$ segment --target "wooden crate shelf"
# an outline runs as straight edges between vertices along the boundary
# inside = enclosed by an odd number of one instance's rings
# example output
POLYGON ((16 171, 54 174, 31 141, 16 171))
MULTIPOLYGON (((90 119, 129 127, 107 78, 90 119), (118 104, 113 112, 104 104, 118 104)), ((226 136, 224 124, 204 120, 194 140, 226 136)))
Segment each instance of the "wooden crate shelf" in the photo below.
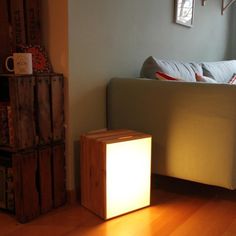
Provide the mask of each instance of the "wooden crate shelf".
POLYGON ((48 75, 17 76, 9 75, 0 75, 0 93, 3 95, 0 98, 0 104, 1 101, 7 104, 11 111, 10 119, 12 119, 10 130, 11 129, 13 137, 13 141, 8 143, 8 145, 3 145, 3 148, 11 148, 14 150, 20 150, 29 148, 34 146, 50 144, 51 143, 64 140, 65 131, 64 130, 64 99, 63 92, 64 88, 63 81, 63 76, 60 74, 50 74, 48 75))
MULTIPOLYGON (((10 160, 13 176, 14 202, 14 209, 16 217, 21 223, 25 223, 41 214, 49 211, 55 207, 60 206, 66 202, 65 181, 65 150, 64 137, 65 133, 64 128, 64 82, 63 75, 59 74, 24 75, 20 76, 12 75, 6 75, 0 74, 0 108, 6 106, 8 137, 2 136, 6 134, 0 132, 0 167, 4 167, 3 160, 8 159, 10 160), (12 113, 7 113, 9 108, 12 113)), ((0 127, 3 126, 0 118, 0 127)))

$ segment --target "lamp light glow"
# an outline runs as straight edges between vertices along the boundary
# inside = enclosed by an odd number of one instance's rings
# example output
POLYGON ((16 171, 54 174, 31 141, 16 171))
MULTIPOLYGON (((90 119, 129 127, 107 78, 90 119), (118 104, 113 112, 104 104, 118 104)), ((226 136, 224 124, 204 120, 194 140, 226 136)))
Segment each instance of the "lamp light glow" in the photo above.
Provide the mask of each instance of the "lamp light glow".
POLYGON ((86 134, 81 136, 81 154, 80 158, 81 176, 81 201, 82 205, 89 209, 103 219, 109 219, 150 205, 150 190, 151 168, 151 137, 150 135, 130 130, 107 130, 109 131, 104 131, 86 134))
POLYGON ((107 144, 106 153, 107 157, 106 162, 106 202, 107 206, 106 211, 106 218, 111 218, 118 215, 128 212, 150 205, 150 180, 151 158, 151 138, 146 138, 142 139, 132 140, 129 141, 107 144))

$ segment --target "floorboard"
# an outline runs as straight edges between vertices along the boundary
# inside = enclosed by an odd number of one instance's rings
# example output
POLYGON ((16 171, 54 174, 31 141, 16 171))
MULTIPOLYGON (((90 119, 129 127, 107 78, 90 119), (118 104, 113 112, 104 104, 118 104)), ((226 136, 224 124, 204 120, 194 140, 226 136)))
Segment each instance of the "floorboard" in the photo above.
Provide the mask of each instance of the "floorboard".
POLYGON ((213 236, 224 235, 222 236, 236 235, 236 191, 232 191, 220 188, 169 178, 159 176, 155 176, 152 180, 151 202, 151 206, 107 221, 104 221, 83 207, 78 203, 71 205, 66 205, 41 216, 34 220, 25 224, 21 224, 17 222, 13 215, 6 214, 4 211, 0 211, 0 235, 3 236, 148 236, 154 235, 163 236, 167 235, 180 236, 213 236))

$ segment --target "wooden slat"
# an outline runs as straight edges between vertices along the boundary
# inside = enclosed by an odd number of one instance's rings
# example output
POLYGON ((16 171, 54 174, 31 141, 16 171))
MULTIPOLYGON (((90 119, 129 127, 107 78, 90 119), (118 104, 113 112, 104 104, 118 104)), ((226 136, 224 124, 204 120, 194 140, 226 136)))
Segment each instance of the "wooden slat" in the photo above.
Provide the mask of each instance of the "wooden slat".
POLYGON ((88 167, 88 162, 87 155, 86 155, 88 151, 87 150, 86 138, 85 135, 82 135, 80 138, 80 165, 79 163, 80 169, 80 181, 81 203, 83 206, 87 206, 88 204, 89 189, 86 187, 88 176, 88 172, 86 171, 88 167))
POLYGON ((18 107, 17 105, 18 113, 18 121, 17 119, 18 127, 18 133, 17 148, 21 149, 28 148, 34 146, 36 142, 35 138, 36 134, 35 130, 34 111, 34 77, 28 76, 24 76, 20 77, 14 78, 16 83, 17 83, 17 97, 18 107))
POLYGON ((105 145, 101 145, 97 142, 94 140, 90 140, 91 147, 89 144, 89 148, 92 148, 92 154, 90 170, 93 174, 92 182, 91 183, 90 188, 92 200, 92 210, 93 208, 95 213, 96 211, 98 215, 105 219, 106 217, 106 157, 105 152, 106 148, 105 145))
POLYGON ((14 155, 12 160, 13 168, 14 181, 15 197, 15 211, 17 219, 21 222, 24 223, 34 218, 39 215, 40 211, 39 206, 39 200, 36 182, 37 160, 37 156, 35 152, 28 153, 19 153, 14 155))
POLYGON ((55 75, 51 77, 51 98, 52 116, 53 136, 53 140, 56 141, 63 140, 65 131, 64 130, 64 93, 63 76, 61 75, 55 75))
POLYGON ((9 76, 8 78, 4 76, 4 79, 7 79, 9 83, 9 92, 10 104, 12 116, 12 126, 11 130, 14 136, 13 143, 10 144, 13 149, 22 149, 33 146, 36 143, 35 138, 34 110, 34 77, 30 76, 21 77, 17 76, 18 77, 9 76))
POLYGON ((8 17, 7 2, 6 0, 0 0, 0 37, 1 41, 0 52, 0 62, 1 60, 0 67, 0 73, 6 72, 6 70, 4 64, 6 57, 10 54, 11 50, 10 46, 9 27, 8 17))
POLYGON ((40 199, 41 213, 44 213, 49 211, 53 207, 52 196, 52 185, 51 158, 51 147, 45 147, 47 148, 40 149, 38 154, 39 162, 39 179, 40 195, 40 199))
POLYGON ((16 50, 17 45, 24 44, 26 43, 25 21, 24 18, 24 1, 22 0, 11 0, 11 15, 12 33, 12 41, 13 51, 17 51, 16 50))
POLYGON ((66 201, 65 179, 65 149, 64 144, 60 144, 52 147, 53 153, 53 161, 52 159, 53 167, 53 193, 54 207, 57 207, 63 205, 66 201))
POLYGON ((102 156, 103 147, 98 145, 94 139, 90 139, 85 136, 81 136, 81 154, 80 158, 81 158, 80 162, 81 182, 81 204, 103 218, 105 218, 105 177, 102 173, 102 170, 105 170, 105 156, 106 155, 102 156))
POLYGON ((13 178, 15 197, 15 212, 17 219, 20 219, 25 220, 21 218, 25 217, 24 216, 24 207, 22 202, 23 202, 22 183, 22 174, 21 159, 21 155, 19 154, 15 154, 14 156, 13 154, 12 162, 13 174, 14 178, 13 178))
POLYGON ((40 45, 41 43, 41 34, 40 15, 40 0, 25 0, 25 9, 26 25, 27 43, 27 44, 36 45, 40 45))
POLYGON ((18 143, 19 137, 19 128, 18 124, 19 116, 18 96, 17 93, 18 89, 17 88, 17 84, 15 78, 9 78, 11 77, 7 78, 9 82, 9 91, 10 103, 12 114, 12 130, 14 137, 13 144, 12 142, 11 147, 15 149, 16 148, 18 147, 19 141, 18 143))
POLYGON ((1 166, 0 164, 0 208, 4 208, 5 209, 7 208, 6 199, 6 183, 5 185, 6 181, 6 168, 5 166, 1 166))
POLYGON ((12 164, 11 166, 7 168, 7 209, 11 211, 14 211, 15 209, 15 203, 14 192, 13 177, 13 173, 12 164))
POLYGON ((50 99, 50 77, 48 76, 38 76, 36 77, 37 97, 37 126, 39 137, 39 144, 47 144, 51 142, 52 136, 51 116, 50 99))
POLYGON ((12 161, 11 154, 7 152, 0 150, 0 208, 6 209, 10 211, 14 211, 15 206, 14 205, 14 189, 13 182, 12 165, 12 161))

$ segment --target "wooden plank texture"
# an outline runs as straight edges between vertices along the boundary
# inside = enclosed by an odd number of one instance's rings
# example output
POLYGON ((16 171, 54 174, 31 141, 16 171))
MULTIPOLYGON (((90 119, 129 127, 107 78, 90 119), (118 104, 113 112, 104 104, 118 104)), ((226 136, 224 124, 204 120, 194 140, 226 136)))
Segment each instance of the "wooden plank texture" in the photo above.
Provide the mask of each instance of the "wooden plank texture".
POLYGON ((65 179, 65 149, 64 144, 57 144, 59 145, 55 145, 52 147, 53 153, 53 157, 52 155, 53 161, 52 160, 53 165, 53 193, 54 207, 57 207, 62 205, 66 202, 66 198, 65 179))
MULTIPOLYGON (((5 150, 12 158, 13 186, 15 194, 15 213, 17 220, 23 223, 27 222, 42 213, 50 211, 54 207, 62 206, 66 201, 66 192, 65 181, 66 177, 65 168, 64 120, 64 95, 63 76, 58 74, 24 75, 5 75, 0 76, 0 96, 1 100, 9 109, 9 113, 12 118, 11 130, 13 131, 13 136, 10 147, 0 147, 0 150, 5 150)), ((10 198, 8 202, 12 211, 13 205, 10 198)), ((7 184, 11 185, 11 181, 7 184)))
POLYGON ((36 45, 40 45, 41 43, 41 34, 40 15, 40 0, 25 0, 25 14, 26 26, 27 44, 36 45))
POLYGON ((19 153, 14 155, 12 160, 14 180, 15 194, 15 211, 17 219, 21 222, 24 223, 34 218, 39 215, 40 211, 39 206, 39 201, 38 192, 36 184, 37 159, 36 152, 30 152, 28 153, 19 153))
POLYGON ((0 73, 6 72, 6 70, 5 65, 4 67, 6 57, 10 54, 11 50, 10 46, 9 27, 8 17, 7 2, 6 0, 0 0, 0 37, 1 41, 0 54, 0 73))
POLYGON ((152 189, 152 206, 106 221, 100 219, 89 211, 83 209, 79 203, 72 205, 67 205, 64 207, 56 210, 53 214, 49 214, 34 220, 33 224, 19 225, 13 217, 10 217, 6 214, 0 214, 0 235, 31 235, 54 235, 101 236, 106 235, 119 236, 165 236, 169 235, 174 236, 227 236, 232 236, 236 235, 236 206, 235 202, 236 196, 236 191, 232 191, 199 184, 191 182, 186 186, 173 178, 171 183, 159 184, 152 189))
POLYGON ((53 75, 51 78, 51 98, 52 116, 53 136, 53 140, 56 141, 58 141, 63 140, 65 135, 63 134, 65 133, 64 128, 64 89, 63 76, 61 75, 53 75))
POLYGON ((13 133, 14 139, 12 140, 13 142, 9 145, 14 149, 16 149, 19 145, 18 146, 19 134, 19 129, 18 124, 19 114, 18 95, 18 86, 16 82, 15 78, 10 77, 6 78, 6 77, 3 79, 7 79, 9 83, 9 90, 10 104, 12 116, 12 120, 11 125, 12 125, 11 132, 13 133))
POLYGON ((81 204, 103 218, 105 218, 105 177, 102 173, 102 170, 105 170, 105 155, 102 156, 103 147, 97 145, 96 141, 92 139, 87 138, 86 136, 81 136, 81 158, 80 162, 81 182, 81 204))
POLYGON ((18 129, 16 134, 18 135, 17 144, 17 148, 21 149, 28 148, 34 146, 36 142, 35 138, 36 134, 35 130, 34 111, 34 77, 32 76, 24 76, 20 77, 15 77, 13 78, 17 84, 17 89, 16 94, 17 92, 18 112, 18 121, 17 119, 18 125, 18 129))
POLYGON ((13 51, 16 51, 17 45, 24 44, 26 43, 26 33, 25 29, 24 10, 24 0, 11 0, 11 16, 12 34, 12 43, 13 51))
POLYGON ((1 166, 0 164, 0 208, 4 208, 5 209, 7 208, 6 197, 6 183, 5 185, 6 181, 6 168, 5 166, 1 166))
POLYGON ((48 76, 38 76, 36 77, 37 97, 37 118, 36 116, 37 122, 37 130, 39 137, 39 143, 40 145, 45 144, 49 144, 52 139, 52 132, 51 117, 50 96, 50 77, 48 76))
POLYGON ((39 177, 40 197, 40 201, 41 213, 44 213, 49 211, 53 207, 52 196, 52 175, 51 168, 52 170, 51 161, 51 148, 50 146, 39 150, 38 156, 39 160, 39 177))

